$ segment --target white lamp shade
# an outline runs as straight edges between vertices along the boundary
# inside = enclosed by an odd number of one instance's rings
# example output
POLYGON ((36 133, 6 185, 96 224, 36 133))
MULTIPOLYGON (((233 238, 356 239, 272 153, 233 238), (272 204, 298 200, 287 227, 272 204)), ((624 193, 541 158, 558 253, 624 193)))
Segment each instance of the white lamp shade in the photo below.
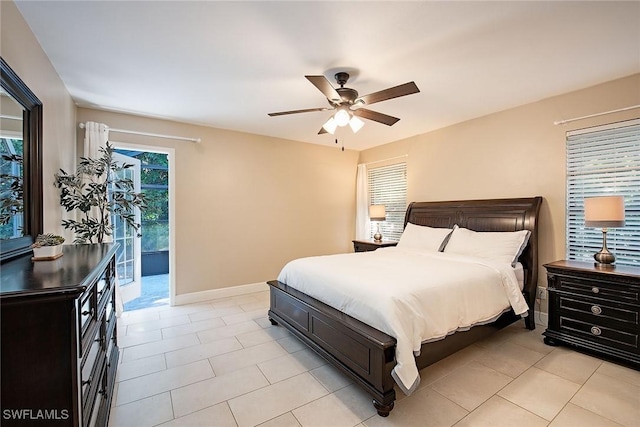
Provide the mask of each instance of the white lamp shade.
POLYGON ((349 114, 346 110, 342 109, 341 109, 334 114, 334 119, 337 125, 341 127, 345 126, 349 123, 350 119, 350 115, 349 114))
POLYGON ((349 124, 353 132, 356 133, 364 126, 364 122, 357 117, 355 116, 354 116, 350 118, 349 124))
POLYGON ((369 208, 369 214, 370 220, 375 221, 384 221, 386 218, 386 212, 385 205, 370 205, 369 208))
POLYGON ((601 196, 599 197, 584 198, 585 220, 585 226, 590 227, 602 228, 615 227, 620 227, 624 226, 625 220, 624 196, 601 196))
POLYGON ((334 134, 336 130, 338 125, 337 124, 333 117, 330 117, 328 121, 323 125, 323 127, 328 133, 333 134, 334 134))

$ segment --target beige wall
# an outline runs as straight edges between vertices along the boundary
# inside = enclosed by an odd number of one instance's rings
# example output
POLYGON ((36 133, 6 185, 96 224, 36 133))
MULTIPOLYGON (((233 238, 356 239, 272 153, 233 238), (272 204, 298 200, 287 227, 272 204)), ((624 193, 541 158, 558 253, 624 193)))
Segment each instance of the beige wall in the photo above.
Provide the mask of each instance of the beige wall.
MULTIPOLYGON (((408 154, 408 200, 445 200, 543 195, 545 199, 541 215, 540 264, 564 257, 565 171, 565 131, 637 117, 638 110, 604 116, 555 127, 553 121, 640 104, 640 74, 579 91, 551 98, 375 148, 358 153, 279 139, 88 109, 76 109, 66 89, 12 1, 0 1, 0 53, 44 104, 43 134, 45 231, 64 234, 60 224, 62 213, 52 182, 54 172, 59 168, 73 170, 77 156, 77 123, 89 120, 103 122, 113 127, 203 138, 202 144, 114 134, 111 140, 175 148, 176 159, 177 294, 193 292, 261 281, 275 277, 285 262, 295 257, 349 251, 354 228, 356 164, 408 154)), ((544 286, 544 272, 541 268, 540 284, 544 286)))
POLYGON ((75 147, 75 107, 69 94, 38 42, 13 2, 2 0, 0 4, 0 54, 43 104, 43 168, 44 202, 44 231, 68 236, 61 228, 61 213, 57 193, 53 186, 53 174, 60 168, 73 170, 76 156, 75 147))
POLYGON ((287 261, 299 257, 350 251, 354 231, 356 152, 243 133, 83 108, 78 108, 78 122, 95 121, 104 123, 113 128, 201 138, 202 142, 196 143, 115 133, 110 134, 110 141, 175 148, 176 206, 176 294, 182 294, 274 279, 287 261))
MULTIPOLYGON (((636 110, 555 126, 554 121, 578 117, 640 104, 640 75, 633 76, 500 112, 361 152, 359 162, 368 162, 408 154, 408 201, 427 201, 540 196, 544 197, 540 219, 540 264, 563 258, 565 254, 565 132, 576 129, 638 117, 640 110, 636 110)), ((544 269, 540 268, 540 285, 547 286, 544 269)))

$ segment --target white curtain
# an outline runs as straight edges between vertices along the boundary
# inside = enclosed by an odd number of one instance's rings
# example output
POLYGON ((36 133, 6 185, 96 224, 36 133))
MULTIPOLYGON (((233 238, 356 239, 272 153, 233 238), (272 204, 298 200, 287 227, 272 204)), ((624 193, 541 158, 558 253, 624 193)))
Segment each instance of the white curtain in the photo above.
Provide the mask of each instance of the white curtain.
POLYGON ((367 175, 367 169, 366 164, 359 164, 357 168, 356 209, 356 239, 361 240, 368 240, 370 237, 370 223, 368 211, 369 201, 367 175))
MULTIPOLYGON (((109 132, 109 127, 105 124, 93 122, 85 122, 85 132, 83 158, 84 157, 95 159, 99 158, 101 155, 100 149, 105 148, 108 140, 109 132)), ((100 215, 98 209, 94 207, 91 211, 91 215, 96 218, 100 215)), ((107 243, 113 241, 112 236, 105 236, 103 242, 107 243)))
MULTIPOLYGON (((85 133, 83 157, 92 158, 97 158, 101 156, 100 149, 105 148, 109 137, 109 128, 106 124, 93 122, 85 122, 85 133)), ((120 317, 123 311, 123 301, 120 292, 119 285, 118 274, 114 274, 115 284, 116 316, 120 317)), ((105 243, 112 242, 113 240, 112 236, 105 236, 103 240, 105 243)), ((92 213, 94 216, 98 216, 98 212, 96 208, 92 213)))
POLYGON ((97 158, 100 154, 99 149, 105 147, 109 136, 109 127, 105 124, 93 122, 86 122, 85 125, 84 149, 83 154, 84 157, 97 158))

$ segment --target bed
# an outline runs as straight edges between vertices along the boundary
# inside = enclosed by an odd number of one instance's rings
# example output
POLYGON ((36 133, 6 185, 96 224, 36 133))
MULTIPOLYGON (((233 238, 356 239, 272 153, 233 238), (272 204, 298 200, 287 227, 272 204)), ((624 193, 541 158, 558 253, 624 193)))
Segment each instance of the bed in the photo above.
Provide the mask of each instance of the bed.
MULTIPOLYGON (((337 309, 295 288, 284 280, 269 281, 270 289, 270 308, 268 315, 272 324, 279 324, 283 326, 372 395, 374 406, 380 416, 387 416, 393 408, 396 395, 394 385, 398 377, 394 369, 402 358, 396 358, 399 347, 396 338, 337 309)), ((524 319, 527 329, 534 329, 533 313, 536 294, 538 263, 538 235, 537 222, 542 197, 527 198, 439 202, 415 202, 410 204, 405 215, 405 228, 409 223, 421 226, 450 229, 456 226, 476 231, 499 232, 515 232, 528 229, 528 242, 517 261, 521 264, 523 273, 522 296, 530 314, 524 319)), ((436 341, 424 343, 415 359, 416 369, 421 369, 520 319, 513 310, 507 310, 492 322, 454 333, 436 341)))

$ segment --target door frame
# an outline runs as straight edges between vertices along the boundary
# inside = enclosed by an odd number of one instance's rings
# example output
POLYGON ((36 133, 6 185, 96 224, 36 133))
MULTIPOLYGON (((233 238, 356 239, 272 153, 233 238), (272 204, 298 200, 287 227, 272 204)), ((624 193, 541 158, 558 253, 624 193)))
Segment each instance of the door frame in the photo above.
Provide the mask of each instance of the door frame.
POLYGON ((176 296, 176 287, 175 248, 176 244, 175 229, 175 165, 175 149, 170 147, 155 146, 140 144, 120 142, 112 139, 109 140, 115 149, 121 149, 141 151, 165 154, 168 156, 168 162, 169 166, 168 170, 169 204, 169 305, 174 307, 176 296))

